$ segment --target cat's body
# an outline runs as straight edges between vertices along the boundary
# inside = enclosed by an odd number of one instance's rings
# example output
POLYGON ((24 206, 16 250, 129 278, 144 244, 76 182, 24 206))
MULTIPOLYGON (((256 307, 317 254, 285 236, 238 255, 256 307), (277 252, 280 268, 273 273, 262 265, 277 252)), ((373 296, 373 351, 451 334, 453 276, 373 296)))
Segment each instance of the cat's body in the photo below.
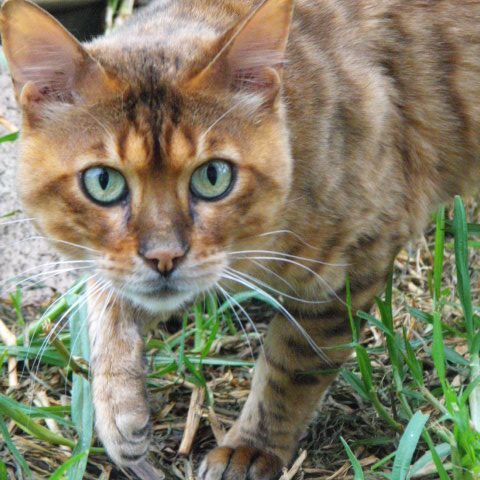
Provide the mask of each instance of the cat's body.
MULTIPOLYGON (((3 11, 3 35, 20 103, 24 110, 23 160, 20 167, 21 189, 27 209, 50 236, 95 250, 91 257, 120 294, 111 296, 93 283, 90 328, 98 432, 113 460, 125 465, 137 462, 148 452, 148 407, 145 394, 140 327, 153 317, 164 317, 218 281, 227 291, 258 285, 267 292, 282 292, 286 307, 308 335, 302 334, 285 312, 273 319, 256 371, 251 394, 241 416, 220 447, 208 456, 199 473, 207 480, 272 478, 291 457, 298 439, 334 374, 311 373, 340 365, 349 355, 348 350, 327 348, 349 341, 351 334, 345 312, 345 278, 349 275, 354 309, 367 309, 383 284, 397 250, 423 227, 435 205, 476 185, 480 178, 480 3, 457 1, 384 1, 296 0, 287 47, 291 8, 290 0, 269 0, 243 23, 257 2, 234 0, 158 0, 112 35, 86 46, 94 62, 72 42, 69 48, 61 46, 59 29, 45 21, 47 33, 31 33, 17 11, 42 15, 22 0, 12 0, 3 11), (87 200, 78 185, 80 172, 98 165, 114 167, 128 180, 128 196, 108 208, 87 200), (212 202, 192 195, 192 174, 210 158, 223 158, 236 165, 229 187, 212 202), (53 63, 50 56, 15 54, 19 39, 60 51, 53 63), (41 65, 34 74, 18 65, 41 65), (317 352, 306 335, 323 351, 317 352)), ((82 257, 82 251, 67 245, 69 254, 82 257)))

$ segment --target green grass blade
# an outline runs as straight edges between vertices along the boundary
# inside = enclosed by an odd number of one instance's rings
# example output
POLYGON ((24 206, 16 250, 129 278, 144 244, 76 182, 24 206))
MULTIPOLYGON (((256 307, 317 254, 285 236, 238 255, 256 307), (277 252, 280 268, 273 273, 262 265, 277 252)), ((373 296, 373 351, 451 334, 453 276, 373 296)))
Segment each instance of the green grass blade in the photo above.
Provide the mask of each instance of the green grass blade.
POLYGON ((436 216, 435 246, 434 261, 434 302, 438 302, 441 297, 441 282, 443 269, 444 249, 445 225, 445 207, 441 206, 438 210, 436 216))
POLYGON ((368 401, 370 400, 369 393, 365 389, 365 387, 361 379, 355 374, 344 368, 341 369, 341 374, 345 381, 349 383, 356 392, 360 395, 363 400, 368 401))
POLYGON ((1 436, 7 447, 10 452, 15 460, 17 464, 21 469, 27 478, 32 479, 33 477, 32 473, 26 461, 17 449, 11 438, 6 424, 2 416, 0 414, 0 430, 1 436))
MULTIPOLYGON (((411 466, 408 477, 409 478, 417 473, 428 465, 434 463, 433 459, 432 452, 428 451, 424 454, 411 466)), ((440 459, 445 459, 451 452, 451 448, 450 444, 446 443, 442 443, 433 448, 440 459)))
POLYGON ((0 137, 0 144, 3 143, 8 142, 12 142, 18 139, 19 135, 19 132, 14 132, 0 137))
POLYGON ((356 349, 356 356, 359 368, 365 388, 366 392, 371 392, 373 388, 373 373, 371 363, 367 353, 363 346, 358 346, 356 349))
POLYGON ((424 385, 423 371, 423 367, 421 361, 419 360, 408 339, 405 328, 403 330, 403 337, 405 349, 405 359, 410 370, 412 376, 416 383, 420 386, 424 385))
POLYGON ((468 268, 468 234, 465 209, 462 199, 456 195, 454 203, 454 238, 455 257, 457 281, 457 289, 464 313, 467 332, 470 346, 474 335, 472 302, 470 284, 470 278, 468 268))
MULTIPOLYGON (((81 375, 73 373, 72 384, 72 398, 71 413, 72 417, 78 437, 77 443, 72 453, 72 457, 77 457, 81 454, 88 451, 92 443, 93 431, 93 407, 90 382, 81 375)), ((89 361, 89 347, 87 321, 88 314, 86 305, 83 305, 79 310, 70 317, 70 327, 72 339, 72 347, 71 354, 89 361)), ((83 479, 88 460, 88 455, 84 455, 69 466, 68 473, 68 480, 79 480, 83 479)), ((74 302, 76 296, 72 295, 71 301, 74 302)))
POLYGON ((4 395, 0 394, 1 403, 8 405, 13 409, 18 409, 30 418, 50 418, 67 427, 73 426, 72 422, 66 419, 62 415, 69 414, 70 408, 65 406, 55 407, 37 407, 20 403, 4 395))
POLYGON ((88 450, 73 456, 64 463, 59 467, 53 473, 49 478, 49 480, 64 480, 64 474, 69 470, 74 469, 76 464, 85 459, 88 458, 88 450))
POLYGON ((447 387, 446 373, 445 360, 445 354, 443 336, 441 321, 439 312, 434 312, 433 317, 433 334, 432 355, 437 374, 442 385, 443 390, 446 391, 447 387))
POLYGON ((8 480, 7 473, 7 469, 5 464, 1 459, 0 462, 0 480, 8 480))
POLYGON ((364 480, 364 476, 360 462, 358 460, 343 437, 339 437, 345 449, 353 468, 354 472, 354 480, 364 480))
POLYGON ((425 425, 429 417, 428 415, 425 415, 418 411, 410 420, 400 440, 392 469, 391 480, 406 480, 411 463, 412 458, 425 425))

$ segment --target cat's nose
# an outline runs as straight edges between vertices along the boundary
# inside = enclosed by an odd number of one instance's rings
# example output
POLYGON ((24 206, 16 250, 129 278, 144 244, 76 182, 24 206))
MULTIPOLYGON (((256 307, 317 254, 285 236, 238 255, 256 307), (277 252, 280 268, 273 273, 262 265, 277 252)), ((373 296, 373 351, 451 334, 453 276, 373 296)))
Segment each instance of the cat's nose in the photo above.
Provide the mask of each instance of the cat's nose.
POLYGON ((155 248, 140 253, 150 266, 165 276, 170 275, 184 257, 187 250, 179 247, 174 248, 155 248))

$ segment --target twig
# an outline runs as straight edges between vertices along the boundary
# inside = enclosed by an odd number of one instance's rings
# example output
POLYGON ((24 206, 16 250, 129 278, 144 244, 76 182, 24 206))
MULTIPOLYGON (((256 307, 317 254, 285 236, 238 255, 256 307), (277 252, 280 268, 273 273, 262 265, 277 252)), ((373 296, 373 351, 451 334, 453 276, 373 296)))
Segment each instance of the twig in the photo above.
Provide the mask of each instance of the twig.
MULTIPOLYGON (((45 407, 49 407, 50 403, 47 395, 45 391, 41 390, 35 396, 34 402, 36 406, 45 407)), ((45 418, 44 420, 48 428, 54 433, 58 435, 63 435, 57 423, 54 419, 50 418, 45 418)), ((63 445, 59 447, 67 453, 71 453, 71 449, 67 446, 63 445)))
POLYGON ((220 422, 217 415, 214 410, 210 405, 208 408, 208 418, 211 429, 214 435, 216 441, 219 446, 221 444, 226 433, 220 422))
POLYGON ((202 407, 205 396, 205 390, 203 387, 195 386, 192 392, 187 419, 183 436, 178 452, 182 455, 188 455, 191 450, 196 433, 197 432, 202 414, 202 407))
MULTIPOLYGON (((8 380, 10 388, 17 388, 19 384, 18 380, 17 365, 17 360, 15 356, 8 356, 8 380)), ((7 347, 12 346, 16 346, 16 336, 12 333, 0 318, 0 338, 7 347)))
POLYGON ((5 129, 11 133, 17 132, 18 130, 18 128, 6 119, 4 117, 0 116, 0 125, 4 127, 5 129))
POLYGON ((279 480, 291 480, 297 473, 305 460, 307 456, 307 451, 303 450, 288 471, 285 467, 282 475, 279 480))

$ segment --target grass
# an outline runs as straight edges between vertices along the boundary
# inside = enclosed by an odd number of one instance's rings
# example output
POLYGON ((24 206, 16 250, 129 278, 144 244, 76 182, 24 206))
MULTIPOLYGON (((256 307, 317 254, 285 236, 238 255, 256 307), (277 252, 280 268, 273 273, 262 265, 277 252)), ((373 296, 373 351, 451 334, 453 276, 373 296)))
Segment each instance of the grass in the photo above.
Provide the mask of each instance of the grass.
MULTIPOLYGON (((307 478, 385 478, 396 480, 411 478, 480 479, 480 316, 478 277, 471 270, 477 258, 479 224, 467 224, 463 201, 456 197, 451 221, 446 220, 445 208, 436 213, 436 230, 430 235, 431 247, 417 254, 416 264, 423 263, 420 276, 412 283, 411 259, 403 251, 395 262, 395 270, 406 269, 407 282, 395 272, 395 288, 391 278, 372 312, 351 313, 352 344, 357 357, 341 370, 340 378, 331 389, 321 413, 302 440, 300 448, 308 450, 308 457, 299 467, 299 474, 307 478), (366 336, 360 338, 359 325, 362 320, 367 322, 366 336)), ((0 315, 16 338, 14 345, 0 344, 0 362, 3 366, 2 384, 4 391, 0 396, 0 428, 4 441, 0 448, 0 478, 113 478, 133 478, 130 472, 122 472, 111 466, 94 436, 90 386, 88 380, 88 355, 82 287, 80 281, 63 295, 59 295, 43 309, 23 303, 23 290, 17 287, 1 304, 0 315), (8 367, 11 356, 16 359, 20 385, 7 389, 8 367), (58 321, 65 328, 52 335, 53 327, 58 321)), ((243 292, 227 302, 210 295, 181 318, 172 321, 146 340, 149 368, 148 381, 153 406, 155 427, 151 461, 170 478, 190 478, 199 459, 233 422, 248 393, 253 352, 257 352, 271 312, 255 293, 243 292), (247 313, 257 320, 258 336, 243 316, 247 313), (200 422, 193 416, 187 413, 196 408, 202 413, 200 422), (180 444, 186 455, 177 455, 180 444)))

